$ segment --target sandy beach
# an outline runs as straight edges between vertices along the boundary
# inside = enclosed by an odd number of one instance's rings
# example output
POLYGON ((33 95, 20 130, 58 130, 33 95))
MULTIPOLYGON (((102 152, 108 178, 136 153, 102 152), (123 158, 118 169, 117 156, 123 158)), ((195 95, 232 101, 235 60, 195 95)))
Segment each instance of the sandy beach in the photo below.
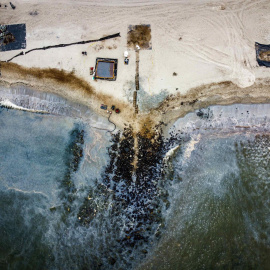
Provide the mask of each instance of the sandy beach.
POLYGON ((38 90, 54 93, 69 99, 89 106, 97 112, 106 115, 99 108, 101 103, 114 103, 121 108, 122 114, 112 116, 112 120, 121 128, 128 123, 138 127, 146 115, 156 123, 160 121, 168 122, 198 108, 216 104, 249 103, 269 102, 268 80, 269 72, 267 68, 258 66, 255 55, 255 41, 265 44, 270 43, 269 22, 266 11, 270 8, 269 1, 193 1, 189 3, 185 1, 145 1, 104 1, 97 3, 93 1, 61 1, 56 3, 52 1, 19 1, 14 3, 17 9, 1 9, 1 24, 26 23, 26 50, 51 45, 94 39, 120 32, 121 37, 94 43, 33 52, 16 58, 8 63, 4 62, 21 51, 0 52, 2 77, 1 81, 6 84, 23 83, 38 90), (137 25, 143 23, 150 24, 152 50, 140 50, 140 91, 154 100, 161 93, 165 93, 165 101, 156 105, 151 112, 145 112, 135 116, 132 106, 132 97, 135 86, 135 50, 127 48, 127 33, 129 25, 137 25), (89 73, 89 68, 95 65, 96 57, 118 58, 118 69, 117 80, 113 82, 109 81, 93 80, 89 73), (49 69, 55 69, 61 71, 66 80, 56 78, 54 70, 50 74, 49 69), (124 54, 125 49, 129 51, 129 65, 124 65, 124 54), (87 56, 82 55, 81 51, 87 51, 87 56))

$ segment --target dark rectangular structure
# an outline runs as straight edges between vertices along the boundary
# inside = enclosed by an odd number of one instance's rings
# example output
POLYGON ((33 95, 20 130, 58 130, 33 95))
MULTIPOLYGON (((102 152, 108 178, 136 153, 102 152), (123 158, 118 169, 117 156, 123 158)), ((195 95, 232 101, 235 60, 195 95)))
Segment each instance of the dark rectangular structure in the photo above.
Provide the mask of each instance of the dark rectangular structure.
POLYGON ((4 44, 3 39, 0 39, 0 51, 7 51, 14 50, 25 49, 26 47, 26 25, 24 24, 15 24, 11 25, 4 25, 4 26, 6 29, 4 35, 8 34, 8 33, 12 35, 15 39, 7 44, 4 44))
POLYGON ((118 60, 116 59, 102 58, 98 58, 96 59, 95 72, 95 79, 109 80, 112 81, 116 80, 117 74, 117 68, 118 60))
POLYGON ((257 61, 259 65, 259 66, 263 66, 270 67, 270 45, 261 44, 256 42, 255 44, 256 56, 257 61))

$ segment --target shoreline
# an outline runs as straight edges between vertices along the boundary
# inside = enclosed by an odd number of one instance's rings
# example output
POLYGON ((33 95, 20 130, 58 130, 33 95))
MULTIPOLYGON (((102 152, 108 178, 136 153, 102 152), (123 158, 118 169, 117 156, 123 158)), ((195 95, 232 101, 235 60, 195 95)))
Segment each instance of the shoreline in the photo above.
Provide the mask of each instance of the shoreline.
POLYGON ((127 126, 131 125, 135 133, 143 133, 147 130, 152 133, 156 126, 164 122, 164 134, 168 133, 168 127, 172 126, 177 119, 183 117, 190 112, 194 112, 197 110, 211 106, 218 105, 247 104, 270 103, 270 93, 268 89, 270 85, 270 80, 266 79, 257 79, 254 85, 245 88, 241 88, 228 81, 220 83, 214 83, 190 89, 187 94, 183 95, 179 94, 175 95, 169 95, 157 108, 152 108, 146 113, 134 114, 134 109, 128 102, 118 101, 115 97, 99 93, 87 82, 73 74, 63 71, 51 69, 30 69, 11 63, 2 63, 2 76, 0 81, 0 85, 10 88, 22 85, 33 90, 42 93, 46 93, 55 95, 65 99, 70 102, 82 105, 95 112, 100 116, 107 117, 108 113, 99 109, 100 104, 117 104, 122 112, 118 115, 112 114, 111 120, 122 130, 127 126), (58 72, 58 75, 53 75, 53 72, 58 72))

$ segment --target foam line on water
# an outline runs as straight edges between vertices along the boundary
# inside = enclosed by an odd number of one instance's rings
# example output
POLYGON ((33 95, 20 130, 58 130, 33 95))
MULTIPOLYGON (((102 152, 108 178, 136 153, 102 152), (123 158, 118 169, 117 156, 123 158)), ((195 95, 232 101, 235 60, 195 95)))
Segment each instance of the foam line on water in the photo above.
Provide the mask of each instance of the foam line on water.
POLYGON ((189 113, 184 117, 178 119, 170 129, 170 132, 177 133, 182 132, 186 134, 194 133, 194 134, 214 132, 212 131, 217 130, 224 130, 237 131, 245 129, 247 130, 266 129, 270 128, 269 122, 269 118, 270 104, 235 104, 228 106, 211 106, 206 109, 202 109, 194 113, 189 113))
POLYGON ((10 101, 11 100, 6 99, 2 101, 0 101, 0 106, 11 109, 13 109, 25 111, 36 113, 41 113, 48 114, 49 112, 42 110, 37 110, 25 108, 21 106, 18 106, 10 101))
POLYGON ((176 146, 171 149, 166 153, 164 159, 163 157, 163 162, 166 163, 175 153, 180 147, 180 145, 178 145, 176 146))
POLYGON ((108 122, 107 117, 100 116, 96 114, 90 109, 88 107, 81 104, 69 101, 59 96, 49 93, 36 91, 36 90, 28 88, 23 85, 18 85, 11 88, 1 87, 0 88, 1 93, 0 102, 5 102, 2 106, 10 108, 32 112, 41 113, 45 113, 62 116, 66 116, 74 118, 79 118, 82 120, 92 128, 101 129, 112 130, 112 124, 108 122))
POLYGON ((25 194, 39 194, 45 197, 49 197, 47 195, 42 192, 33 190, 31 191, 22 190, 18 188, 8 187, 7 190, 13 190, 17 192, 19 192, 25 194))

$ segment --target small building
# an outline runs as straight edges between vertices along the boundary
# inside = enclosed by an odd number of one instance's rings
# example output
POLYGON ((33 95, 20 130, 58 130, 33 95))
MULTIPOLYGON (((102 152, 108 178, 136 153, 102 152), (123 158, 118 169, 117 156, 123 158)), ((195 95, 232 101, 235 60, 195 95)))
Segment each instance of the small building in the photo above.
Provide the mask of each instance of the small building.
POLYGON ((97 58, 96 61, 95 70, 95 74, 94 78, 97 79, 107 80, 111 81, 115 81, 117 76, 117 67, 118 61, 117 59, 101 58, 97 58))

